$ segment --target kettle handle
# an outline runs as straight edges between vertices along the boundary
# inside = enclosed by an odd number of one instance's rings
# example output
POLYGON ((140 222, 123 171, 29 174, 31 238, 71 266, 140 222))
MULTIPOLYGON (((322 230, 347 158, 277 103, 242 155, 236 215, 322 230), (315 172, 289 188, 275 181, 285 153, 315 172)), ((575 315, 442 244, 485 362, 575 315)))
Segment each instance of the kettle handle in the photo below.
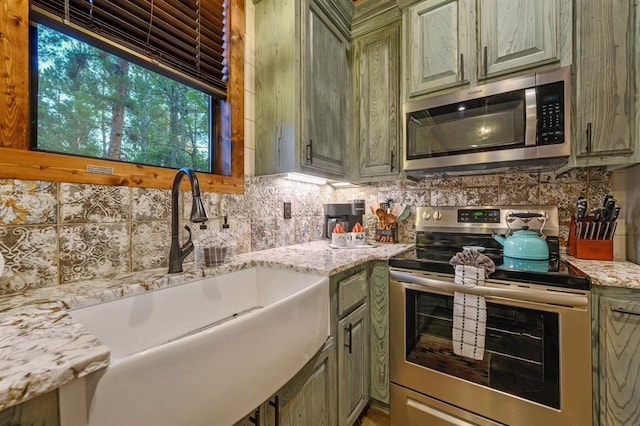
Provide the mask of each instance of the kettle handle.
POLYGON ((509 224, 516 220, 514 218, 519 218, 526 224, 532 220, 530 219, 536 218, 543 223, 538 230, 539 237, 546 239, 546 237, 543 232, 543 229, 546 224, 549 215, 545 212, 540 213, 524 212, 515 212, 509 211, 506 216, 506 222, 508 229, 508 235, 512 234, 512 230, 509 224))

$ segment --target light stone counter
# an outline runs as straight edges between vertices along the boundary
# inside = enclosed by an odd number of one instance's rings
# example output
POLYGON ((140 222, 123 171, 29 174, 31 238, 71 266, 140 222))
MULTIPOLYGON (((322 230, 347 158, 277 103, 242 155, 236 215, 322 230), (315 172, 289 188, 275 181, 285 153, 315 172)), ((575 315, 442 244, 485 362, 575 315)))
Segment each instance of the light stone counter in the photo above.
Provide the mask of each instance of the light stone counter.
POLYGON ((66 310, 117 299, 126 296, 185 283, 201 278, 256 266, 287 269, 330 276, 373 260, 384 260, 411 249, 413 245, 406 244, 378 245, 372 248, 354 249, 331 249, 326 240, 266 250, 239 255, 231 262, 217 268, 196 269, 191 265, 185 265, 185 273, 168 275, 165 269, 123 274, 107 279, 100 279, 37 289, 20 294, 0 296, 0 410, 20 403, 55 389, 78 377, 82 377, 108 366, 109 362, 109 349, 66 314, 66 310))
POLYGON ((567 261, 579 269, 591 278, 593 285, 634 289, 640 289, 640 265, 631 262, 623 261, 607 261, 585 260, 572 257, 564 257, 567 261))

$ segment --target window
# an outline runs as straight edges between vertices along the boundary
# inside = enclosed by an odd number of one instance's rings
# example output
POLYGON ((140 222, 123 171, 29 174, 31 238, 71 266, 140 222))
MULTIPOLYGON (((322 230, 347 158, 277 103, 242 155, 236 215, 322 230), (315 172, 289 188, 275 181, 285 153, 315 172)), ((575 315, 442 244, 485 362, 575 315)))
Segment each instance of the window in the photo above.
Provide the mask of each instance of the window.
MULTIPOLYGON (((226 192, 243 192, 243 146, 244 111, 243 98, 244 81, 243 70, 244 0, 181 1, 177 0, 130 0, 124 1, 88 0, 33 0, 29 2, 9 3, 8 15, 12 20, 0 22, 0 31, 9 43, 5 43, 5 56, 12 59, 4 64, 8 83, 13 89, 8 113, 0 115, 0 177, 165 188, 170 187, 176 170, 60 154, 28 150, 29 98, 35 94, 27 79, 28 71, 34 68, 23 54, 27 46, 29 22, 34 26, 46 26, 66 37, 71 37, 110 53, 128 61, 177 82, 190 90, 203 93, 212 100, 211 107, 220 109, 220 114, 213 114, 213 127, 209 122, 209 132, 214 133, 210 157, 215 160, 212 174, 199 175, 202 189, 226 192), (221 39, 227 53, 222 57, 201 44, 197 49, 196 60, 179 62, 193 56, 185 47, 184 33, 194 32, 192 24, 183 24, 185 15, 194 11, 200 13, 200 23, 211 19, 210 8, 215 4, 223 3, 226 11, 223 20, 229 33, 221 39), (107 24, 99 20, 135 6, 133 15, 115 21, 130 26, 119 30, 121 34, 139 34, 142 20, 153 20, 153 27, 147 25, 145 32, 148 40, 159 44, 142 52, 129 40, 120 44, 113 41, 107 24), (90 163, 112 169, 108 176, 89 173, 90 163), (209 67, 217 62, 223 74, 216 74, 209 67), (147 15, 137 9, 149 7, 147 15), (228 84, 226 95, 220 83, 228 84), (92 28, 82 28, 83 22, 92 28)), ((220 24, 210 20, 204 28, 199 28, 199 42, 211 35, 209 30, 220 24)))
POLYGON ((31 48, 33 69, 32 87, 35 93, 31 110, 34 114, 31 143, 32 149, 174 168, 186 166, 198 171, 211 172, 212 156, 211 137, 218 133, 211 131, 213 96, 224 99, 227 78, 224 56, 224 4, 218 1, 209 2, 165 0, 114 2, 95 0, 65 0, 42 2, 34 0, 35 8, 31 17, 37 22, 50 23, 64 32, 60 32, 42 24, 34 25, 31 48), (115 54, 91 45, 102 46, 115 54))
POLYGON ((38 25, 34 30, 36 40, 32 45, 37 71, 32 86, 36 94, 33 107, 36 129, 32 129, 32 148, 40 150, 174 168, 186 166, 200 172, 211 172, 210 148, 211 96, 205 93, 42 25, 38 25))

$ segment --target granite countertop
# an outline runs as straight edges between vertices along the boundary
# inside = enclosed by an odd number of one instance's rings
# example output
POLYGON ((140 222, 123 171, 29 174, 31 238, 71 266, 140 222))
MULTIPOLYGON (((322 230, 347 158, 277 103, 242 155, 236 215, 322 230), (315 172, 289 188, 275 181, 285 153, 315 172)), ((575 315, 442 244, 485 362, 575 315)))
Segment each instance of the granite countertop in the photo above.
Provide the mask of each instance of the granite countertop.
POLYGON ((382 244, 369 248, 345 249, 332 249, 325 240, 308 243, 254 252, 238 255, 230 262, 218 268, 197 269, 192 265, 185 265, 185 273, 168 275, 165 268, 136 273, 129 273, 106 279, 99 279, 38 289, 19 294, 0 296, 0 388, 0 410, 20 403, 58 388, 76 378, 85 376, 108 366, 110 350, 67 314, 66 310, 117 299, 126 296, 185 283, 201 278, 256 266, 279 268, 330 276, 374 260, 384 260, 413 248, 412 244, 382 244))
POLYGON ((611 287, 616 287, 634 289, 640 289, 640 265, 626 261, 604 261, 579 259, 572 257, 564 257, 567 261, 579 269, 591 278, 593 285, 611 287))

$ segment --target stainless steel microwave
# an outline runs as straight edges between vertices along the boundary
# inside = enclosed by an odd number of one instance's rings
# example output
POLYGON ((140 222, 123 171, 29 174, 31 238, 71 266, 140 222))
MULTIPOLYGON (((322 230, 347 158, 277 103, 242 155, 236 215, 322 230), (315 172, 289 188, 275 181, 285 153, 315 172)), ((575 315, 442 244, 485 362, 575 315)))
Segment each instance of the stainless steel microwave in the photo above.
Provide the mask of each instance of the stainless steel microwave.
POLYGON ((571 105, 570 78, 570 66, 552 71, 513 78, 471 87, 438 96, 404 103, 404 126, 405 144, 404 169, 410 176, 414 171, 422 174, 468 172, 518 167, 535 168, 554 168, 566 163, 570 152, 571 105))

